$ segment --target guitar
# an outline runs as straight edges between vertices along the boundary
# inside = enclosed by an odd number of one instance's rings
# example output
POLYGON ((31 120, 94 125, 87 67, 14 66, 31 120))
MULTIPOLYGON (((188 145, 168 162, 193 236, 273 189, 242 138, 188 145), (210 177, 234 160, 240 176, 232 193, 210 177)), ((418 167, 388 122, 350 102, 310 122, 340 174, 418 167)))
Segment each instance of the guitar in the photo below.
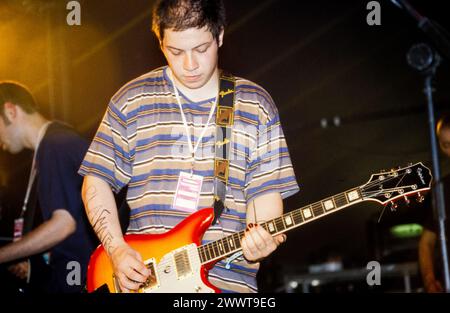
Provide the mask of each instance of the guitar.
MULTIPOLYGON (((124 235, 125 240, 130 246, 141 254, 146 265, 152 273, 138 291, 142 293, 175 292, 189 292, 204 293, 221 292, 207 280, 208 272, 216 262, 228 256, 241 250, 241 240, 244 235, 244 231, 238 232, 218 240, 201 245, 201 238, 213 221, 214 211, 211 207, 197 211, 189 216, 171 230, 163 234, 156 234, 124 235)), ((277 235, 345 208, 364 201, 374 201, 384 205, 393 204, 396 199, 404 198, 408 201, 407 196, 418 194, 418 201, 423 201, 422 193, 430 189, 432 178, 430 170, 421 163, 416 164, 371 175, 369 181, 363 185, 284 214, 281 216, 260 224, 273 236, 277 235)), ((110 261, 103 247, 99 246, 94 252, 91 257, 88 269, 87 286, 89 292, 107 288, 110 292, 121 292, 110 261)))

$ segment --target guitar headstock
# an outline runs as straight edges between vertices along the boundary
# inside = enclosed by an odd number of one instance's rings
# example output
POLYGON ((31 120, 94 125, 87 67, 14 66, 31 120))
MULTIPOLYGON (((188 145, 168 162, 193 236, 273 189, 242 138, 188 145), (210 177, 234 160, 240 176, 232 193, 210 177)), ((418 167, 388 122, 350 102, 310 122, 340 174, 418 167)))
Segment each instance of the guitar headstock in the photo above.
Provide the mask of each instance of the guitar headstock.
POLYGON ((423 197, 422 193, 431 189, 432 176, 430 170, 420 162, 408 166, 381 172, 382 173, 373 174, 367 183, 361 186, 360 188, 363 200, 372 200, 380 203, 384 205, 400 198, 405 198, 408 202, 407 197, 417 193, 419 202, 423 201, 423 197))

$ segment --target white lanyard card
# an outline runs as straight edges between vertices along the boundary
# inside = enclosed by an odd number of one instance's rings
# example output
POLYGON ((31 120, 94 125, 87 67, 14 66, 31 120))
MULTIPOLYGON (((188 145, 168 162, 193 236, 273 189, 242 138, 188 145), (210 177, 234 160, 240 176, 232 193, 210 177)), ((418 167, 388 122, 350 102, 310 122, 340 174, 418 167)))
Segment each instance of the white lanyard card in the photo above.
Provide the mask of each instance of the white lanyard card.
POLYGON ((180 172, 176 191, 173 204, 173 208, 179 210, 192 213, 196 211, 197 209, 203 182, 203 176, 190 174, 185 172, 180 172))

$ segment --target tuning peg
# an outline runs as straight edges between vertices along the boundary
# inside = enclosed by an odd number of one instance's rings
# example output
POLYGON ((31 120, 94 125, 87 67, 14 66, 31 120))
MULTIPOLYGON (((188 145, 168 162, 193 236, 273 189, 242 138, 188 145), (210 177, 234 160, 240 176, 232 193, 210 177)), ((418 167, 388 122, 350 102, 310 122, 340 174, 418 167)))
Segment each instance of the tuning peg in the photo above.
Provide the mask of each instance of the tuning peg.
POLYGON ((392 201, 390 201, 390 207, 391 211, 396 211, 397 207, 398 207, 397 203, 396 203, 392 201))
POLYGON ((417 195, 416 201, 419 203, 422 203, 424 201, 425 197, 419 192, 417 195))
POLYGON ((390 172, 391 172, 390 176, 391 175, 395 177, 399 176, 398 175, 398 170, 394 168, 392 168, 390 172))
POLYGON ((410 203, 410 201, 407 196, 404 196, 404 200, 406 205, 409 205, 410 203))

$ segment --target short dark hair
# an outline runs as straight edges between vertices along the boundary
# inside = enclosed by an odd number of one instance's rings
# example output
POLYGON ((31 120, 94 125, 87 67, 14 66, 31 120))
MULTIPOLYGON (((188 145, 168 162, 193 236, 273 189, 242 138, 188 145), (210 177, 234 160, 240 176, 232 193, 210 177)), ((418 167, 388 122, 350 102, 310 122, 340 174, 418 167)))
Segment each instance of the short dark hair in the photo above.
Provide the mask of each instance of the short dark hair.
POLYGON ((225 8, 222 0, 158 0, 153 8, 152 21, 152 29, 161 43, 163 39, 165 29, 173 29, 176 31, 182 31, 191 28, 201 28, 206 26, 216 40, 217 41, 222 30, 224 30, 226 22, 225 13, 225 8))
POLYGON ((16 105, 21 107, 28 114, 36 112, 36 102, 33 96, 27 87, 17 82, 9 81, 0 81, 0 113, 3 119, 6 121, 6 115, 5 117, 4 107, 5 103, 9 102, 16 105))

